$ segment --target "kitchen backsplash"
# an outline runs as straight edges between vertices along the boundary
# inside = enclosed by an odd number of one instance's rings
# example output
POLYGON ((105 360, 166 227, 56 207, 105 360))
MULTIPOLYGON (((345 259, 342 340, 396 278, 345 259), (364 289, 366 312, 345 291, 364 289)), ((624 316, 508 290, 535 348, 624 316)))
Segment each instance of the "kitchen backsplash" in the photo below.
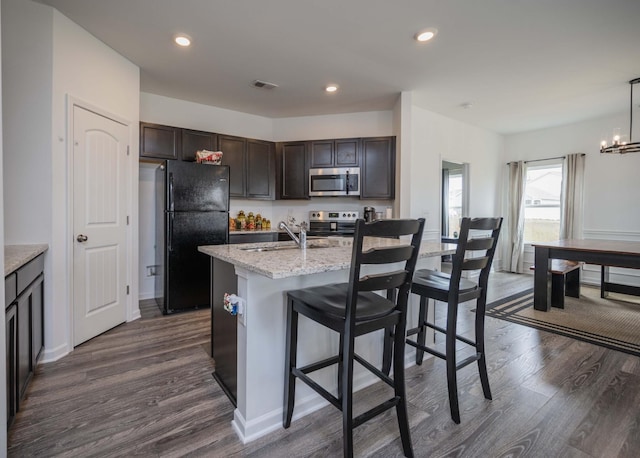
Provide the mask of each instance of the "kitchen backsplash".
POLYGON ((230 206, 230 216, 235 218, 241 209, 247 214, 252 211, 254 215, 259 213, 262 217, 270 220, 273 228, 280 221, 288 221, 289 218, 295 218, 296 223, 309 220, 309 212, 313 210, 336 210, 359 211, 360 217, 364 217, 363 210, 364 206, 371 206, 376 208, 376 211, 386 213, 386 208, 394 206, 388 201, 382 201, 362 200, 355 198, 340 197, 330 198, 322 197, 324 198, 313 198, 309 200, 292 200, 268 201, 262 202, 254 200, 238 199, 231 199, 230 206))

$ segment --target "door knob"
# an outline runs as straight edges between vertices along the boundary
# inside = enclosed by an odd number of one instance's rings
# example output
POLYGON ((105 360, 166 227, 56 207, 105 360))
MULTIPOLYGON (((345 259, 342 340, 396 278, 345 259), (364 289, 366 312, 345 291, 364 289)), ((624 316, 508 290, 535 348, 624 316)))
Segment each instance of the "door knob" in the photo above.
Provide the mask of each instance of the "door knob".
POLYGON ((80 242, 85 242, 89 239, 88 238, 86 235, 80 234, 77 237, 77 241, 80 242))

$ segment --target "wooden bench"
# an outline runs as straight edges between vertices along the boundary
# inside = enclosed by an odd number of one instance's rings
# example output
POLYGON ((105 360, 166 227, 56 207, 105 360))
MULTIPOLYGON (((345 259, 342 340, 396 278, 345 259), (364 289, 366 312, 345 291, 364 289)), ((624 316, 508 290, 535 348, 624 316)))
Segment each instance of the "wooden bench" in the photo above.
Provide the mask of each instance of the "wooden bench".
MULTIPOLYGON (((575 261, 571 261, 559 259, 552 259, 550 271, 552 275, 551 296, 551 306, 559 308, 564 308, 564 296, 580 298, 580 263, 575 261)), ((535 266, 531 266, 530 269, 535 271, 535 266)))
MULTIPOLYGON (((608 265, 601 265, 601 298, 604 298, 608 297, 608 293, 611 292, 629 295, 640 296, 640 287, 631 285, 627 285, 611 282, 609 276, 609 267, 620 267, 614 264, 608 265)), ((626 268, 635 268, 633 267, 625 267, 626 268)))

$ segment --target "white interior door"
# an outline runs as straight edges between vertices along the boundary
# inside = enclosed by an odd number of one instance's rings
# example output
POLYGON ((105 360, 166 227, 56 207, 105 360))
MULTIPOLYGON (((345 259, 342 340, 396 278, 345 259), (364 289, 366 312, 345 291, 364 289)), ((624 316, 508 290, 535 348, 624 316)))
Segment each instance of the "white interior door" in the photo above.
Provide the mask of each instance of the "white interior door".
POLYGON ((127 273, 127 247, 126 176, 128 127, 111 119, 74 105, 73 112, 73 245, 73 299, 74 347, 126 321, 127 273))

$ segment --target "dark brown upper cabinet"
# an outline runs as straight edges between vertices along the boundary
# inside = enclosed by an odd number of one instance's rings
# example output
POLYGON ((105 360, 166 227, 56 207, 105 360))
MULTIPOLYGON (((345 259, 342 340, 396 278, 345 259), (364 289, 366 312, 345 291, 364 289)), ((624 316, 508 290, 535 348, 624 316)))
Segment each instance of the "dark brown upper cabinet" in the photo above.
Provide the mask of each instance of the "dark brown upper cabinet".
POLYGON ((246 197, 247 169, 246 171, 247 161, 247 157, 246 152, 247 142, 246 138, 225 135, 218 135, 218 150, 223 152, 222 165, 230 165, 230 197, 246 197))
POLYGON ((275 199, 275 144, 271 142, 218 134, 218 150, 223 151, 222 164, 230 166, 230 197, 271 200, 275 199))
POLYGON ((198 131, 186 129, 181 129, 181 159, 184 161, 196 162, 196 152, 200 150, 216 151, 218 144, 217 134, 208 132, 198 131))
POLYGON ((181 129, 174 127, 156 124, 140 122, 140 157, 159 159, 178 159, 178 153, 180 150, 180 133, 181 129))
POLYGON ((393 199, 395 196, 395 137, 380 137, 378 138, 363 138, 361 146, 361 199, 393 199))
POLYGON ((308 180, 309 170, 307 148, 307 142, 285 142, 278 145, 277 161, 278 165, 277 179, 278 195, 278 199, 309 199, 309 187, 308 180))
POLYGON ((318 140, 310 142, 310 168, 341 167, 356 167, 360 165, 359 161, 360 139, 338 139, 334 140, 318 140))
POLYGON ((257 199, 271 200, 275 199, 275 143, 249 139, 247 141, 247 171, 246 198, 257 199))

